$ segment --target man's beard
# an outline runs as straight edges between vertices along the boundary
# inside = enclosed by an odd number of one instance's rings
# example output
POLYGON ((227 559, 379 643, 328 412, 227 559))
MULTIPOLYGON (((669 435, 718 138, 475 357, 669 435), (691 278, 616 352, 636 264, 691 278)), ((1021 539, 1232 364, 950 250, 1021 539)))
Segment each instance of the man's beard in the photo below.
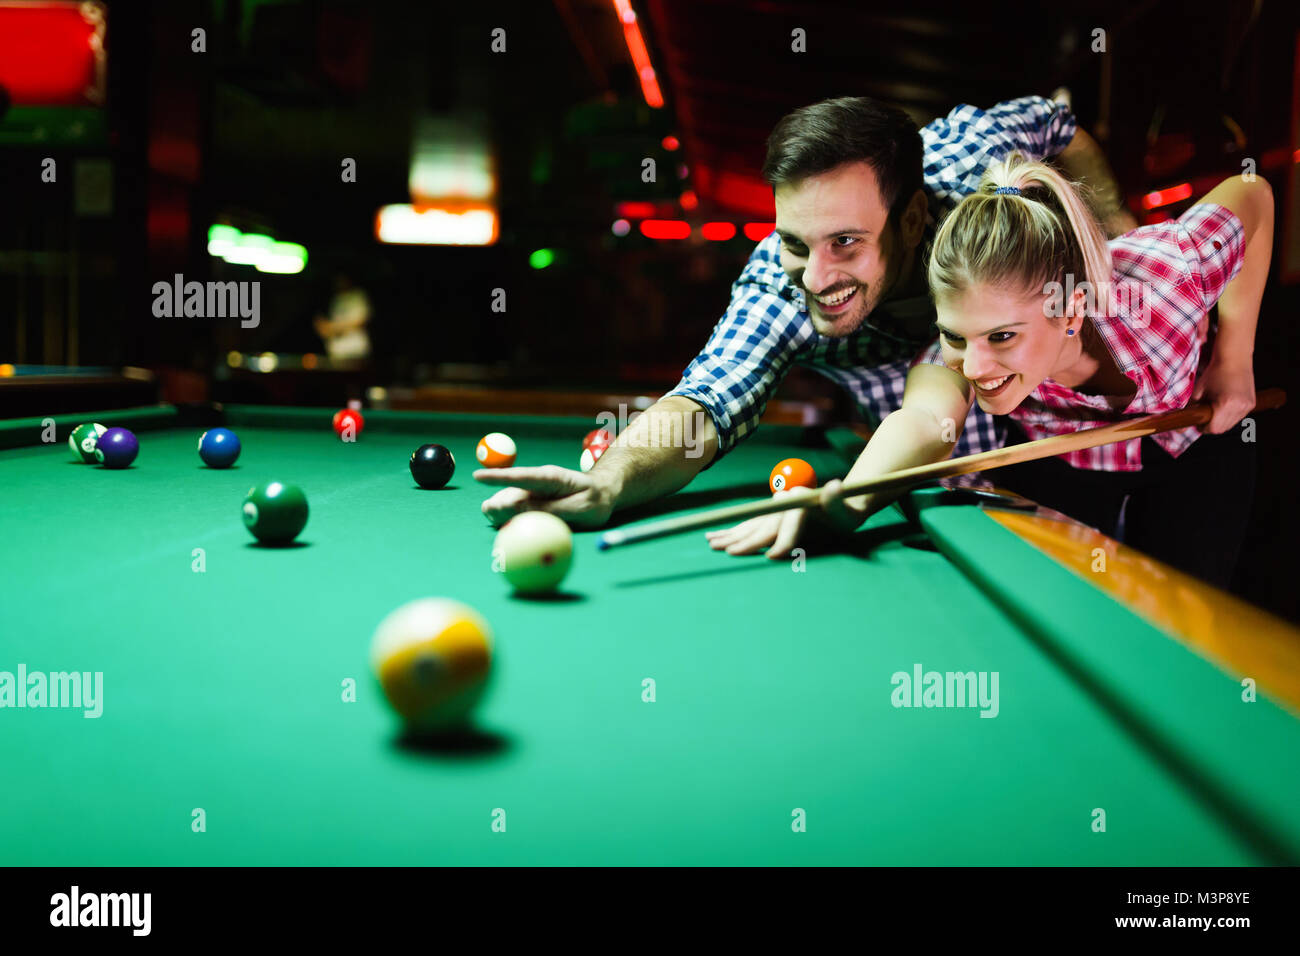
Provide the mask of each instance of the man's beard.
MULTIPOLYGON (((892 263, 887 251, 885 275, 875 284, 856 283, 857 292, 852 302, 852 307, 844 313, 831 316, 819 314, 815 297, 805 288, 805 300, 816 331, 821 335, 834 338, 846 337, 858 330, 892 290, 899 286, 908 263, 908 257, 904 255, 892 257, 892 263)), ((899 247, 898 241, 891 241, 889 252, 899 247)))
POLYGON ((854 287, 856 291, 849 309, 842 313, 831 316, 827 316, 820 312, 820 308, 814 296, 805 289, 805 298, 815 331, 824 336, 835 338, 845 337, 857 331, 871 313, 879 304, 878 287, 859 284, 854 287))

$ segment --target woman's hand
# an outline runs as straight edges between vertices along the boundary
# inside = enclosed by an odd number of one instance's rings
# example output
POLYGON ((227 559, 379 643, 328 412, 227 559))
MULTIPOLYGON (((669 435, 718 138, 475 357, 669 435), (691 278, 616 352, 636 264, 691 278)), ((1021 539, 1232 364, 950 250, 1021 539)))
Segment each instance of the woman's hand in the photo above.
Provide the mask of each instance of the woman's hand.
MULTIPOLYGON (((747 520, 731 528, 705 533, 712 550, 724 550, 729 554, 740 556, 758 553, 766 548, 766 557, 775 560, 787 558, 799 540, 808 517, 809 509, 803 508, 763 515, 747 520)), ((788 490, 774 494, 777 499, 789 494, 788 490)))
POLYGON ((1202 428, 1203 433, 1222 434, 1235 426, 1255 407, 1256 397, 1253 370, 1250 361, 1220 360, 1216 354, 1211 360, 1204 373, 1196 382, 1192 396, 1193 401, 1208 399, 1213 408, 1213 416, 1210 422, 1202 428))
MULTIPOLYGON (((705 533, 711 548, 738 556, 758 553, 766 549, 766 557, 773 560, 788 559, 797 545, 813 533, 822 532, 830 536, 851 532, 861 524, 865 516, 836 495, 843 483, 837 479, 829 482, 821 489, 820 508, 793 509, 749 519, 731 528, 705 533)), ((776 492, 778 498, 791 492, 776 492)))

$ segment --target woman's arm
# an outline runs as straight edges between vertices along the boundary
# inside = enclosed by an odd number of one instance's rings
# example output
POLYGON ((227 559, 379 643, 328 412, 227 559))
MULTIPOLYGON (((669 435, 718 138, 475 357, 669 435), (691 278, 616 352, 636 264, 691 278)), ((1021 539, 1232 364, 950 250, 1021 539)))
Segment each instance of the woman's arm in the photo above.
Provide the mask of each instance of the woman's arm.
POLYGON ((1124 204, 1122 191, 1115 180, 1113 172, 1099 144, 1084 129, 1078 128, 1068 146, 1055 159, 1070 178, 1085 183, 1086 194, 1109 237, 1122 235, 1138 227, 1137 220, 1124 204))
POLYGON ((1233 212, 1242 223, 1245 234, 1245 251, 1241 268, 1236 277, 1226 285, 1218 301, 1218 331, 1209 365, 1197 381, 1192 399, 1209 398, 1214 408, 1214 418, 1204 429, 1211 433, 1222 433, 1235 426, 1254 406, 1253 352, 1260 304, 1270 266, 1273 240, 1274 204, 1272 189, 1264 178, 1256 177, 1252 183, 1238 176, 1226 180, 1205 196, 1200 202, 1222 205, 1233 212))
MULTIPOLYGON (((903 469, 937 462, 948 458, 961 434, 974 394, 968 381, 950 368, 933 364, 921 364, 912 368, 908 374, 902 407, 884 419, 844 480, 849 483, 865 480, 903 469)), ((900 489, 826 502, 825 510, 833 523, 842 528, 856 528, 868 517, 903 494, 900 489)))

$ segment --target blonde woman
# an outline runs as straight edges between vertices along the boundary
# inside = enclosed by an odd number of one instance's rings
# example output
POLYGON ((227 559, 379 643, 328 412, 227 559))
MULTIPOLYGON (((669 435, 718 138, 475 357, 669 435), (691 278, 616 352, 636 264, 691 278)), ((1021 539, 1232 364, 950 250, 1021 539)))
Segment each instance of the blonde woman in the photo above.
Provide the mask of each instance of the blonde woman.
MULTIPOLYGON (((909 372, 902 407, 884 420, 846 479, 855 481, 948 457, 971 404, 1009 420, 1008 444, 1085 429, 1124 417, 1177 409, 1198 398, 1212 402, 1215 416, 1203 432, 1189 428, 990 472, 996 483, 1082 520, 1152 555, 1226 588, 1240 550, 1254 487, 1254 449, 1234 428, 1255 403, 1252 361, 1256 321, 1271 256, 1273 213, 1272 191, 1264 180, 1227 179, 1176 220, 1134 230, 1108 243, 1080 194, 1054 168, 1014 156, 990 166, 977 192, 962 200, 935 236, 927 269, 940 338, 909 372), (1207 346, 1210 310, 1218 303, 1218 324, 1212 349, 1207 346)), ((739 555, 767 549, 769 558, 787 557, 809 517, 835 528, 852 528, 898 495, 861 496, 827 504, 825 511, 766 516, 708 536, 713 547, 739 555)))

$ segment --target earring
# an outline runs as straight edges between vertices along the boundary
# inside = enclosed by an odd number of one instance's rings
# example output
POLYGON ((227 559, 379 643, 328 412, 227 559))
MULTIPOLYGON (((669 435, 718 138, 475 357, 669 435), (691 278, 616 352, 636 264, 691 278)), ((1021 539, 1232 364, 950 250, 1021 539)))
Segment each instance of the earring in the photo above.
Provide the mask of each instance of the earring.
POLYGON ((1075 330, 1071 328, 1067 330, 1067 334, 1068 336, 1072 336, 1075 334, 1075 330))

